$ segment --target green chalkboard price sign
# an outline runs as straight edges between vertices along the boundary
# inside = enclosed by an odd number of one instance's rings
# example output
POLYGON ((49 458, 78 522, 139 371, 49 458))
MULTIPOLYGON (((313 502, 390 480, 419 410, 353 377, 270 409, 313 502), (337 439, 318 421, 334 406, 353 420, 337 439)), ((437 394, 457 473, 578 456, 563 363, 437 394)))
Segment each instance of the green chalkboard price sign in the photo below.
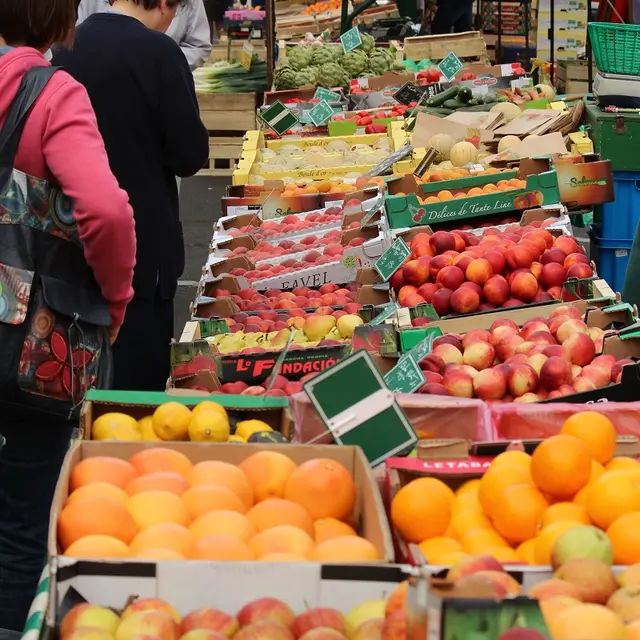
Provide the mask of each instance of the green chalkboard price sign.
POLYGON ((332 116, 334 112, 332 108, 328 102, 324 99, 309 111, 309 117, 312 123, 316 126, 320 126, 328 119, 332 116))
POLYGON ((400 267, 411 254, 411 250, 402 238, 397 238, 395 242, 388 248, 376 262, 374 267, 385 283, 400 267))
POLYGON ((329 102, 336 102, 341 101, 342 97, 338 92, 331 91, 323 87, 318 87, 314 95, 314 99, 321 100, 319 101, 325 100, 329 102))
POLYGON ((347 52, 351 51, 361 45, 362 41, 359 29, 356 26, 340 36, 340 38, 344 51, 347 52))
POLYGON ((267 109, 259 113, 260 119, 279 135, 283 135, 300 121, 289 109, 287 109, 281 101, 277 101, 267 109))
POLYGON ((438 68, 448 82, 452 80, 463 67, 463 65, 459 58, 452 51, 439 63, 438 68))
POLYGON ((411 355, 407 354, 398 360, 398 362, 395 367, 388 372, 384 377, 385 382, 388 388, 395 393, 412 393, 422 385, 425 381, 423 373, 415 359, 411 355))

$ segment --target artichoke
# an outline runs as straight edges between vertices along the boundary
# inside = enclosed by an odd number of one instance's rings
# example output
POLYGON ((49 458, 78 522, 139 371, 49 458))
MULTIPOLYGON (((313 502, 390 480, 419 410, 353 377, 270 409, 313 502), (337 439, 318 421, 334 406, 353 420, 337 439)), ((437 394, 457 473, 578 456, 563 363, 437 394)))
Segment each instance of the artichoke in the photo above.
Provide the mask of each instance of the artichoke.
POLYGON ((295 80, 297 87, 307 86, 316 84, 317 68, 309 66, 299 71, 295 75, 295 80))
POLYGON ((374 53, 374 55, 370 56, 368 63, 368 70, 371 71, 374 75, 379 76, 383 74, 390 69, 391 63, 387 56, 374 53))
POLYGON ((391 66, 389 70, 398 72, 407 73, 408 71, 406 66, 401 63, 397 61, 394 61, 391 66))
POLYGON ((277 69, 274 75, 274 88, 277 90, 283 90, 294 89, 298 87, 296 83, 296 71, 290 67, 284 66, 277 69))
POLYGON ((309 45, 301 45, 287 48, 287 58, 290 65, 294 70, 298 71, 310 65, 315 48, 309 45))
POLYGON ((334 60, 330 47, 323 47, 314 47, 314 48, 311 60, 311 65, 315 66, 319 66, 324 65, 328 63, 332 63, 334 60))
POLYGON ((362 42, 359 48, 361 50, 365 53, 369 54, 374 51, 375 45, 375 39, 370 35, 365 33, 361 33, 361 38, 362 42))
POLYGON ((351 78, 358 78, 367 69, 368 61, 367 56, 363 53, 355 50, 345 54, 341 62, 341 66, 351 78))
POLYGON ((347 86, 349 82, 348 76, 342 67, 334 63, 328 63, 321 66, 318 71, 317 78, 317 85, 329 88, 335 87, 347 86))
POLYGON ((333 62, 338 63, 336 64, 341 64, 342 60, 344 56, 344 51, 342 46, 338 45, 330 48, 331 52, 332 52, 333 62))

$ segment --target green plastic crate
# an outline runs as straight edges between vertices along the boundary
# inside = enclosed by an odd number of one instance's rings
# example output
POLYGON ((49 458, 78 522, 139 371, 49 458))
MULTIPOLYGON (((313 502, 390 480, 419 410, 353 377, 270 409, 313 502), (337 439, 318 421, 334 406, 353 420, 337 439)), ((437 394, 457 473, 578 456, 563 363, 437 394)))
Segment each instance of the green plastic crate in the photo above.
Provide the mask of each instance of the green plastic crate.
POLYGON ((640 25, 630 24, 622 24, 603 22, 588 23, 588 31, 596 66, 601 72, 608 73, 640 76, 640 25))

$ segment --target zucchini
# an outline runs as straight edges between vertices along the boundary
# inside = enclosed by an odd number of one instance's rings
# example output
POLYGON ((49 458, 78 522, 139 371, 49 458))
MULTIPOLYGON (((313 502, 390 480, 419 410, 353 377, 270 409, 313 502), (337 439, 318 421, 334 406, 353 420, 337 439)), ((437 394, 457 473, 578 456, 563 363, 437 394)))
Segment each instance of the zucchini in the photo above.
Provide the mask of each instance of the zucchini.
POLYGON ((494 105, 499 103, 491 103, 473 106, 466 106, 466 108, 461 109, 461 111, 470 112, 488 112, 494 105))
POLYGON ((439 107, 443 105, 446 100, 454 99, 457 95, 459 90, 459 86, 453 86, 438 94, 430 98, 426 102, 427 107, 439 107))
POLYGON ((470 88, 466 87, 460 87, 457 97, 458 100, 465 103, 469 102, 473 97, 473 95, 470 88))
POLYGON ((493 103, 498 101, 498 97, 496 93, 492 91, 490 91, 485 94, 483 98, 485 103, 493 103))
POLYGON ((443 106, 448 109, 456 110, 467 106, 466 102, 459 101, 458 99, 449 99, 444 102, 443 106))
POLYGON ((452 114, 454 110, 442 107, 436 108, 427 107, 427 108, 422 109, 423 112, 434 116, 443 117, 452 114))

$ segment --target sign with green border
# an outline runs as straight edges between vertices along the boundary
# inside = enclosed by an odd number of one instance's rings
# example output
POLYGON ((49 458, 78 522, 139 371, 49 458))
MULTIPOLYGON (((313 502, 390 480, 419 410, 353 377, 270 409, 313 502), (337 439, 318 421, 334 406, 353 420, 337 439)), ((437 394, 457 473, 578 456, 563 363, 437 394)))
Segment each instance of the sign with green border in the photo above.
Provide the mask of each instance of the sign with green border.
POLYGON ((334 114, 334 110, 326 100, 322 100, 322 101, 309 111, 309 117, 312 123, 316 126, 320 126, 334 114))
POLYGON ((345 52, 349 52, 355 49, 362 44, 362 40, 359 29, 356 26, 340 36, 341 43, 345 52))
POLYGON ((390 302, 378 308, 379 312, 368 324, 373 326, 378 325, 382 323, 389 318, 398 311, 400 307, 397 302, 390 302))
POLYGON ((308 397, 337 444, 360 446, 372 467, 382 463, 386 458, 406 452, 412 449, 418 439, 413 427, 396 401, 369 354, 361 349, 324 372, 317 375, 303 385, 308 397))
POLYGON ((280 136, 284 135, 285 133, 299 122, 298 118, 279 100, 265 110, 258 113, 261 120, 275 132, 280 136))
POLYGON ((384 377, 385 382, 388 388, 395 393, 412 393, 421 386, 425 381, 424 375, 418 364, 412 355, 409 353, 401 357, 395 367, 388 372, 384 377))
POLYGON ((454 79, 457 73, 463 68, 463 64, 457 56, 452 51, 439 63, 438 68, 447 81, 448 82, 454 79))
POLYGON ((375 263, 374 267, 384 282, 388 281, 390 277, 394 274, 411 254, 411 250, 403 239, 399 236, 395 241, 382 255, 375 263))
POLYGON ((342 100, 342 96, 337 92, 332 91, 323 87, 318 87, 314 95, 314 99, 321 100, 319 101, 325 100, 328 102, 338 102, 342 100))

